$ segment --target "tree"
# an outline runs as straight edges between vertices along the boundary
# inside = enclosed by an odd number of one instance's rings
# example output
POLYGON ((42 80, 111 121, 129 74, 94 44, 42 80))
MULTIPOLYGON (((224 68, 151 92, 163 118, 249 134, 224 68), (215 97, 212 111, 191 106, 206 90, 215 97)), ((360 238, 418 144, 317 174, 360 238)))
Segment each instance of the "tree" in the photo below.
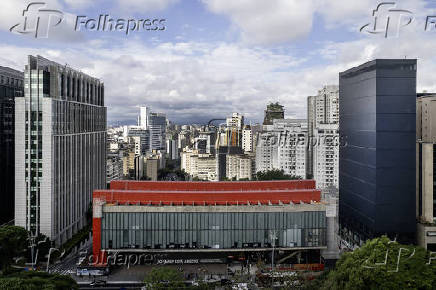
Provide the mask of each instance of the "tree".
POLYGON ((24 228, 16 226, 2 226, 0 229, 0 262, 1 270, 4 271, 8 269, 12 263, 14 258, 21 256, 24 253, 28 246, 28 232, 24 228))
POLYGON ((144 281, 147 286, 151 289, 176 289, 185 287, 184 283, 184 279, 182 273, 173 268, 165 267, 155 267, 148 273, 144 281))
POLYGON ((344 253, 336 265, 335 269, 329 272, 325 281, 320 289, 410 289, 436 289, 436 260, 429 264, 430 258, 430 253, 423 248, 410 245, 404 245, 391 241, 386 236, 365 242, 365 245, 353 252, 344 253))
POLYGON ((78 289, 78 286, 74 279, 69 276, 56 274, 49 274, 45 272, 30 271, 28 272, 21 272, 6 276, 0 276, 0 289, 16 290, 20 290, 24 289, 29 290, 50 289, 63 290, 78 289))
POLYGON ((275 180, 298 180, 302 178, 296 176, 286 175, 283 170, 275 169, 272 170, 260 172, 257 172, 256 177, 256 179, 260 181, 275 180))

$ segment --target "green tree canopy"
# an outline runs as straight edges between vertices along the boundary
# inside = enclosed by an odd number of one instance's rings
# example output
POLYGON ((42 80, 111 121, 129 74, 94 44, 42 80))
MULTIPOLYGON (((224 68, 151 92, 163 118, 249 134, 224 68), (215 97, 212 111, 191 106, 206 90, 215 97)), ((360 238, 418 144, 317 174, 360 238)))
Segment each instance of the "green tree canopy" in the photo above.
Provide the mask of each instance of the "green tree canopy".
POLYGON ((173 289, 184 288, 184 279, 182 273, 173 268, 167 267, 155 267, 148 273, 144 281, 149 288, 150 289, 173 289))
POLYGON ((78 286, 74 279, 69 276, 56 274, 50 274, 43 272, 30 271, 28 272, 21 272, 6 276, 0 276, 0 289, 17 290, 29 290, 50 289, 63 290, 78 289, 78 286))
POLYGON ((0 229, 0 263, 2 271, 4 271, 9 268, 13 261, 13 258, 23 255, 28 246, 28 232, 24 228, 16 226, 2 226, 0 229))
POLYGON ((329 273, 326 278, 321 289, 351 289, 355 290, 362 289, 436 289, 436 260, 429 260, 431 253, 427 252, 424 248, 410 245, 404 245, 391 241, 386 237, 381 237, 366 242, 364 246, 352 252, 343 254, 337 263, 336 268, 329 273))
POLYGON ((260 181, 275 180, 297 180, 302 178, 295 176, 293 176, 285 174, 283 170, 275 169, 272 170, 260 172, 257 172, 256 177, 256 179, 260 181))

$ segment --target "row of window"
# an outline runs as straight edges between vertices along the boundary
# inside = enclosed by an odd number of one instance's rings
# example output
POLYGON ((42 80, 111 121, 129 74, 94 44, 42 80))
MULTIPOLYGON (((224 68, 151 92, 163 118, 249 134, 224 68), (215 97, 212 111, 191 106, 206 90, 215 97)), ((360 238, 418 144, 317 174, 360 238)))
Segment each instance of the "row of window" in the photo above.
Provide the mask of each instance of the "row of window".
POLYGON ((0 75, 0 84, 2 84, 14 86, 18 87, 18 86, 22 87, 23 85, 23 81, 20 79, 13 78, 11 77, 7 77, 2 75, 1 77, 0 75))

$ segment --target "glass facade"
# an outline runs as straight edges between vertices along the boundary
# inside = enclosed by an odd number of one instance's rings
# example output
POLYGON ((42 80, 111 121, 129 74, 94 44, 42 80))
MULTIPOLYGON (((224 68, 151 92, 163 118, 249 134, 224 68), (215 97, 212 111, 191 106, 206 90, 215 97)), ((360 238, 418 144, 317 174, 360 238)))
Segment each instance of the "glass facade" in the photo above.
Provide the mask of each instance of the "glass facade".
POLYGON ((341 147, 339 162, 339 177, 340 199, 339 216, 342 227, 352 230, 354 242, 358 242, 383 234, 408 240, 412 238, 416 229, 416 75, 417 71, 416 60, 406 59, 377 59, 340 74, 340 138, 347 141, 347 146, 341 147))
POLYGON ((26 222, 30 231, 35 233, 39 233, 40 208, 40 187, 43 169, 42 166, 42 109, 43 97, 49 97, 50 78, 50 74, 42 70, 26 70, 24 81, 26 104, 26 180, 26 186, 28 194, 27 202, 28 208, 26 222))
POLYGON ((109 249, 134 248, 162 249, 183 248, 210 248, 221 249, 261 247, 268 248, 272 246, 271 231, 276 231, 275 246, 287 248, 298 247, 321 247, 326 246, 326 217, 324 211, 291 212, 213 212, 209 209, 208 212, 142 212, 138 213, 112 212, 104 212, 102 220, 102 248, 109 249))
POLYGON ((12 221, 14 218, 14 212, 15 198, 14 194, 15 178, 15 108, 14 97, 23 97, 23 73, 12 69, 0 66, 0 163, 2 166, 3 171, 0 177, 0 184, 2 185, 0 219, 0 224, 6 223, 12 221), (5 82, 9 79, 8 83, 5 82))

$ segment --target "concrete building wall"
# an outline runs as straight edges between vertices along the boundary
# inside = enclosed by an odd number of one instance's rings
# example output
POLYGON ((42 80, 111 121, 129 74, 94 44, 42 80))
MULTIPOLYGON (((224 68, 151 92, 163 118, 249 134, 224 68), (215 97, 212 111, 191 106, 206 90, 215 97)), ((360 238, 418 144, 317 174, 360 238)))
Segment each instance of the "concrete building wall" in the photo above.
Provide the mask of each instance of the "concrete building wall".
POLYGON ((434 172, 436 164, 436 157, 435 153, 436 145, 436 95, 432 94, 419 96, 417 100, 417 122, 416 127, 417 131, 416 138, 416 164, 417 168, 416 173, 416 214, 418 222, 417 227, 417 240, 419 245, 432 251, 436 251, 436 210, 435 206, 436 198, 435 194, 436 188, 436 176, 434 172))
POLYGON ((26 119, 26 115, 22 113, 26 111, 26 105, 25 98, 16 98, 15 101, 15 225, 27 228, 28 224, 26 217, 28 207, 27 206, 27 198, 26 181, 25 176, 26 168, 21 165, 25 164, 26 157, 25 154, 26 151, 25 146, 25 137, 26 132, 25 127, 26 119))
POLYGON ((159 160, 157 159, 153 159, 147 158, 146 163, 146 176, 153 181, 156 181, 158 178, 159 160))

